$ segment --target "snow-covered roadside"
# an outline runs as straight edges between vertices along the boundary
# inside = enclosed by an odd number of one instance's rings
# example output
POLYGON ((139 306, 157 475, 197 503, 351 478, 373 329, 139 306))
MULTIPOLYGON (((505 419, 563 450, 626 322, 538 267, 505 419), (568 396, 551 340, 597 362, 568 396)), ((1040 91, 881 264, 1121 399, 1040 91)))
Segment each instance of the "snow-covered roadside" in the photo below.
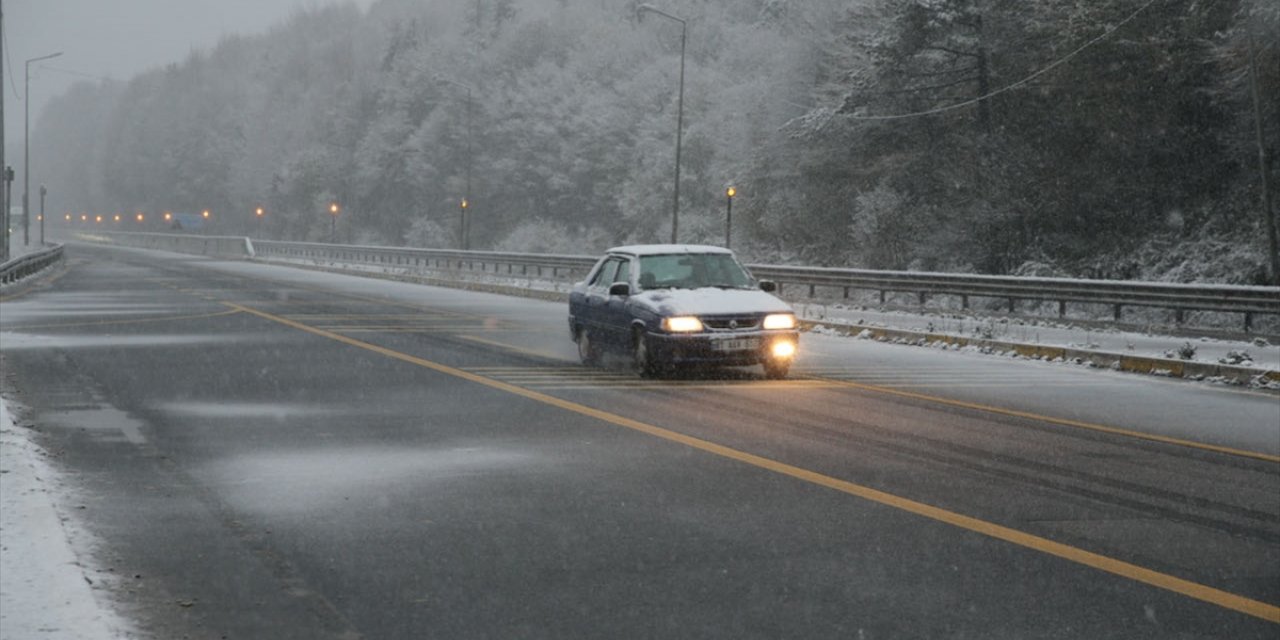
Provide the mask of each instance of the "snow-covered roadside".
POLYGON ((54 468, 45 459, 46 453, 32 439, 29 429, 17 426, 4 400, 0 397, 0 640, 28 640, 44 638, 63 640, 113 640, 133 636, 122 618, 99 601, 71 543, 71 537, 82 543, 90 537, 70 518, 59 513, 57 504, 67 504, 68 493, 54 468))

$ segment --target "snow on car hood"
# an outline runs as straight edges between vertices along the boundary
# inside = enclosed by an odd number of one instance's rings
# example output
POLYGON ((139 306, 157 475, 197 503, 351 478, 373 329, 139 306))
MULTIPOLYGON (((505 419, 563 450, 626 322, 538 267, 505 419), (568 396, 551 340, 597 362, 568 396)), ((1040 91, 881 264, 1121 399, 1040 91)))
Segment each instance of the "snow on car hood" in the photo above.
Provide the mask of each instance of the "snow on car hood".
POLYGON ((774 296, 761 290, 706 288, 698 289, 660 289, 641 292, 631 298, 631 302, 642 304, 665 316, 678 315, 716 315, 791 312, 791 306, 774 296))

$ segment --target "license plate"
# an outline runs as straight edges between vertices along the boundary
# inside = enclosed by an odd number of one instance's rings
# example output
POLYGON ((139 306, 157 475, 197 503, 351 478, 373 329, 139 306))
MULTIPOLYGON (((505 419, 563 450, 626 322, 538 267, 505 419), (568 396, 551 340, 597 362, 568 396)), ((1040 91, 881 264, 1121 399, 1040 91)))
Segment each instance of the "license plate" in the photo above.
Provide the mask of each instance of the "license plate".
POLYGON ((735 339, 726 339, 714 340, 712 343, 712 349, 719 351, 735 351, 754 350, 759 347, 759 342, 758 338, 737 338, 735 339))

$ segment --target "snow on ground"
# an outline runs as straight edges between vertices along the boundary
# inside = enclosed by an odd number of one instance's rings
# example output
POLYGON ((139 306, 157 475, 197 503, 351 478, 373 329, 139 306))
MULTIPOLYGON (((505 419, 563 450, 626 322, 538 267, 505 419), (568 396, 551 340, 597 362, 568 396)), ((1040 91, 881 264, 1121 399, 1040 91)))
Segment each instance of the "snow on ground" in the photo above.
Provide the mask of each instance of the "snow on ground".
POLYGON ((1179 352, 1190 347, 1192 357, 1184 359, 1193 362, 1244 364, 1239 361, 1225 362, 1233 351, 1247 353, 1253 367, 1280 370, 1280 346, 1265 341, 1226 340, 1206 336, 1186 337, 1163 335, 1156 330, 1143 332, 1083 326, 1064 319, 979 317, 942 312, 883 311, 836 304, 796 303, 794 307, 799 315, 807 319, 854 326, 910 330, 960 336, 985 338, 1013 342, 1072 348, 1149 357, 1181 358, 1179 352))
POLYGON ((106 598, 90 582, 71 540, 86 544, 91 536, 66 514, 66 505, 74 503, 74 497, 55 468, 46 461, 43 449, 33 441, 29 430, 16 424, 4 401, 0 397, 0 640, 111 640, 130 637, 127 623, 99 600, 106 598))

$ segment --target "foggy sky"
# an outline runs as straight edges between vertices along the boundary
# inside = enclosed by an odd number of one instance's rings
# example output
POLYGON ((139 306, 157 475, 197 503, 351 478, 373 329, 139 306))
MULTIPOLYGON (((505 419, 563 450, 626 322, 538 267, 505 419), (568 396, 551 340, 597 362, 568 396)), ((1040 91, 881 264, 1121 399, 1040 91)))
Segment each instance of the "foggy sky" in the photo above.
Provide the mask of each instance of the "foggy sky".
MULTIPOLYGON (((3 4, 4 29, 6 37, 4 92, 6 160, 19 173, 15 187, 15 206, 21 187, 24 105, 22 100, 25 60, 61 51, 62 57, 30 64, 31 126, 34 130, 41 106, 79 81, 96 81, 100 76, 124 81, 148 69, 183 60, 193 50, 210 50, 223 36, 257 34, 288 18, 294 9, 334 4, 339 0, 0 0, 3 4)), ((349 0, 366 10, 373 0, 349 0)))

